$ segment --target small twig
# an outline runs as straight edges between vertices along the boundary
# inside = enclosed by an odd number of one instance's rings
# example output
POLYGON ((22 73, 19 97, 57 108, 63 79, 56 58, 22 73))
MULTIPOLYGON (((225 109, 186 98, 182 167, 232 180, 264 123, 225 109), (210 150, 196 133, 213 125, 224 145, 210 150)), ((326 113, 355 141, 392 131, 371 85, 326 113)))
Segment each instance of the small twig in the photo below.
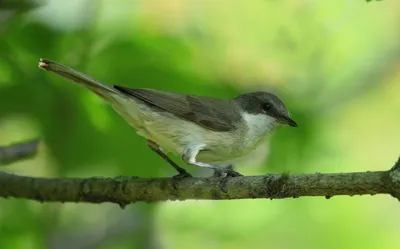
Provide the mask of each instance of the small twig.
POLYGON ((40 140, 38 139, 34 139, 32 140, 18 143, 0 147, 0 165, 4 165, 12 163, 21 160, 30 158, 36 155, 40 140))
POLYGON ((391 170, 392 171, 397 171, 395 170, 400 171, 400 156, 397 161, 391 170))

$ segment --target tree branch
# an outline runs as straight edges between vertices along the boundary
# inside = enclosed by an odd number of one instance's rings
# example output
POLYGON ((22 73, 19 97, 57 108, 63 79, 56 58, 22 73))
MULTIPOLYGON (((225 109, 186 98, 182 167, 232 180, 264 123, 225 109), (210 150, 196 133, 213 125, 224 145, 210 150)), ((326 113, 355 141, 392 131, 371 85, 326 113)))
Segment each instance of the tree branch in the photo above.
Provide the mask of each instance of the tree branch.
POLYGON ((320 174, 322 173, 293 175, 285 174, 270 174, 263 176, 250 176, 229 178, 225 185, 227 192, 222 191, 220 187, 222 179, 218 177, 202 178, 185 178, 177 181, 172 178, 158 178, 142 179, 134 177, 101 178, 97 177, 87 178, 65 178, 53 179, 28 177, 0 172, 0 197, 9 197, 30 199, 42 202, 83 202, 98 203, 109 202, 116 203, 123 207, 128 204, 136 202, 152 202, 172 200, 216 200, 262 198, 278 199, 287 198, 295 198, 303 196, 324 196, 328 198, 337 195, 362 195, 389 194, 400 200, 400 158, 395 166, 388 171, 328 174, 320 174))
POLYGON ((6 146, 1 146, 0 149, 0 165, 4 165, 12 163, 23 159, 27 159, 32 157, 36 154, 39 144, 39 139, 34 139, 32 140, 23 142, 10 145, 6 146))

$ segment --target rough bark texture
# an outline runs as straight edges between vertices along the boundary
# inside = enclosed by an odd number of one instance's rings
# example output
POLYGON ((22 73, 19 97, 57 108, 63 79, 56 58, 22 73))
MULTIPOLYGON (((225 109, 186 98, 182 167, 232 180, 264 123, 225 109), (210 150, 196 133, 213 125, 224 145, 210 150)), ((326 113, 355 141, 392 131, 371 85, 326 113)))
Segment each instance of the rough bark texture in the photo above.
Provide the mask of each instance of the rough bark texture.
POLYGON ((65 202, 85 202, 98 203, 109 202, 116 203, 123 207, 128 204, 136 202, 152 202, 172 200, 218 200, 264 198, 276 199, 287 198, 295 198, 303 196, 324 196, 328 198, 337 195, 364 195, 389 194, 398 199, 400 198, 400 167, 399 162, 389 171, 331 174, 319 174, 321 173, 296 175, 282 174, 270 174, 262 176, 247 176, 230 178, 225 182, 220 178, 216 177, 204 178, 186 178, 178 180, 171 178, 157 178, 143 179, 135 177, 101 178, 97 177, 87 178, 67 178, 51 179, 20 176, 3 172, 0 172, 0 196, 5 198, 9 197, 29 199, 40 201, 65 202), (223 188, 221 190, 221 183, 225 183, 223 188))

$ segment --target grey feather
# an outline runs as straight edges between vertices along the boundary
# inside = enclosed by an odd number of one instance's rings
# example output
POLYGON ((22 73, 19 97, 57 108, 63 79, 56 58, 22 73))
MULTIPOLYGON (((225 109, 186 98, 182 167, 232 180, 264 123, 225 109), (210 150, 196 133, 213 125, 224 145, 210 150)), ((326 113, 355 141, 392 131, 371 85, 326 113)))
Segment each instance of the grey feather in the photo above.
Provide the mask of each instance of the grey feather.
POLYGON ((142 101, 148 105, 173 114, 179 117, 197 124, 207 129, 215 131, 230 131, 235 129, 237 124, 242 118, 240 114, 240 109, 232 99, 222 99, 202 96, 179 94, 170 92, 148 89, 130 88, 116 85, 114 88, 122 92, 132 96, 142 101))

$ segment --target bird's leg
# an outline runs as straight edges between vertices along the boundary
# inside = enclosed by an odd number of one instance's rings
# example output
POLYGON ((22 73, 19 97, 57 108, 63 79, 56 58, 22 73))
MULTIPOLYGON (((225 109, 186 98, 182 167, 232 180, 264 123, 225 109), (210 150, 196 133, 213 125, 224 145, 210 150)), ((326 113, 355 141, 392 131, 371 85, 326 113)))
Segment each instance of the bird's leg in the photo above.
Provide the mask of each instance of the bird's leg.
POLYGON ((147 143, 150 148, 165 160, 179 172, 179 174, 175 176, 174 177, 174 178, 178 178, 191 177, 191 175, 184 170, 184 169, 180 167, 174 162, 164 153, 160 150, 159 146, 154 142, 150 140, 147 140, 147 143))
POLYGON ((213 177, 220 177, 224 176, 224 173, 220 171, 214 170, 214 172, 212 176, 213 177))
MULTIPOLYGON (((228 173, 221 181, 219 185, 220 189, 224 192, 227 193, 228 191, 226 184, 228 183, 228 181, 231 177, 235 177, 237 175, 233 175, 228 173)), ((233 165, 229 165, 228 167, 227 165, 227 168, 235 172, 237 172, 233 170, 233 165)))
POLYGON ((197 154, 202 150, 202 147, 198 146, 199 147, 191 148, 187 148, 184 152, 182 156, 182 160, 188 164, 190 165, 202 167, 209 168, 222 173, 226 173, 226 177, 223 178, 220 184, 220 188, 223 192, 227 192, 226 185, 226 184, 230 177, 244 176, 238 172, 233 170, 231 166, 226 168, 218 166, 200 162, 197 162, 196 159, 197 154))
MULTIPOLYGON (((219 177, 226 176, 226 173, 220 171, 214 170, 214 175, 213 173, 212 177, 219 177)), ((232 170, 233 170, 233 165, 229 165, 225 168, 232 170)))
POLYGON ((191 158, 187 158, 185 154, 182 156, 182 160, 186 163, 190 165, 208 168, 213 169, 216 171, 224 173, 226 173, 228 177, 229 176, 235 177, 236 176, 242 176, 240 173, 235 171, 231 169, 218 166, 200 162, 195 161, 195 157, 191 158))

